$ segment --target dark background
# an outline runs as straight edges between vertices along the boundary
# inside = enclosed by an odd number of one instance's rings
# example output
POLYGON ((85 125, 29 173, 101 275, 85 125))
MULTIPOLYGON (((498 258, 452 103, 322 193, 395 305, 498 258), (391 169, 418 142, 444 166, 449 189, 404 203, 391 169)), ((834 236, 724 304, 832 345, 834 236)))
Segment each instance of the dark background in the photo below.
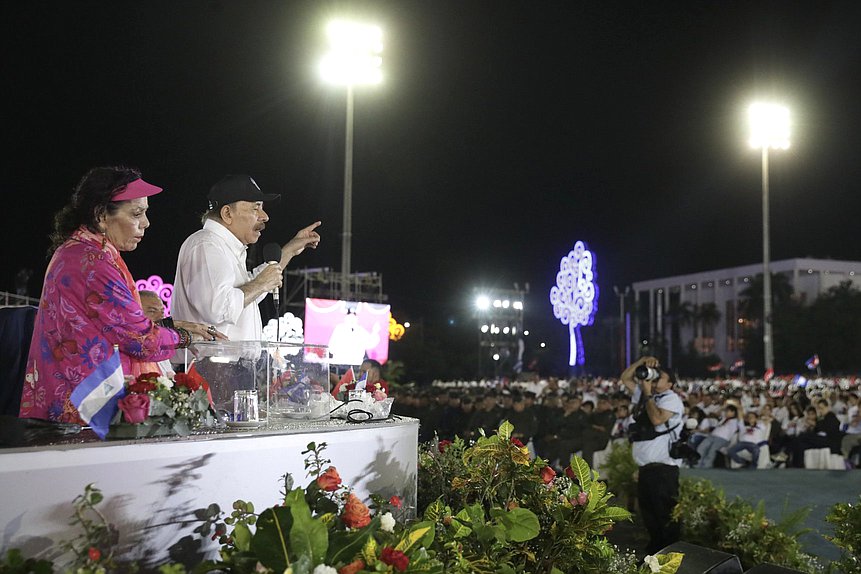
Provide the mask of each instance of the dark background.
POLYGON ((567 359, 567 328, 554 320, 547 296, 561 259, 579 238, 596 252, 601 295, 599 317, 619 312, 612 286, 646 279, 761 261, 760 155, 746 145, 745 107, 755 98, 775 97, 792 109, 792 148, 772 154, 772 259, 810 256, 858 260, 861 74, 861 3, 813 1, 546 2, 414 0, 368 2, 195 0, 134 2, 106 1, 6 2, 0 10, 4 149, 0 187, 4 204, 2 289, 14 290, 14 276, 20 268, 32 267, 31 294, 39 293, 52 218, 85 170, 98 164, 132 164, 166 192, 151 199, 151 227, 139 249, 125 257, 136 278, 159 274, 172 281, 179 244, 198 227, 207 189, 225 173, 250 173, 265 191, 282 193, 283 201, 266 207, 272 219, 261 242, 283 241, 312 220, 323 219, 321 248, 294 261, 298 266, 339 268, 344 144, 344 91, 319 82, 315 67, 324 46, 323 25, 332 16, 352 13, 384 28, 384 84, 356 92, 353 270, 381 272, 396 318, 430 325, 468 322, 475 289, 530 284, 526 325, 567 359))

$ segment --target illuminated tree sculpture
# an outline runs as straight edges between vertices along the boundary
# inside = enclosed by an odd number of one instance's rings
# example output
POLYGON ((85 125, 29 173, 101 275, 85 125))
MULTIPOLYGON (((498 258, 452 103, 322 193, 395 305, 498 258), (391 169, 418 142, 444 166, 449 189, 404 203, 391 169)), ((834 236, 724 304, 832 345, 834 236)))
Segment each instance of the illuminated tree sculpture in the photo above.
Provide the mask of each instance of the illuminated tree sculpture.
POLYGON ((580 331, 580 326, 588 326, 592 324, 597 310, 598 288, 595 281, 594 256, 583 241, 577 241, 567 256, 561 259, 556 285, 550 290, 550 300, 553 306, 554 316, 569 327, 570 343, 569 365, 583 365, 585 360, 580 331))

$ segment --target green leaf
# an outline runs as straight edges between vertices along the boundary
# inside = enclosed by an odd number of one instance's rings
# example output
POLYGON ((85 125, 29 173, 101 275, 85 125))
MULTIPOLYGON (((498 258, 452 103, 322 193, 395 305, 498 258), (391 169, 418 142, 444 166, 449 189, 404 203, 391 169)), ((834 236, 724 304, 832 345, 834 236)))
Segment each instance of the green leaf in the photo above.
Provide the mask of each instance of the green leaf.
POLYGON ((328 550, 327 556, 325 561, 327 564, 348 563, 352 561, 355 556, 359 555, 367 539, 379 528, 380 521, 379 517, 374 517, 371 522, 367 527, 361 529, 348 531, 336 531, 330 534, 328 550))
POLYGON ((235 547, 241 551, 250 551, 251 543, 252 534, 246 524, 239 522, 234 528, 232 535, 235 547))
POLYGON ((661 567, 658 574, 675 574, 681 566, 684 557, 683 553, 671 552, 667 554, 659 554, 656 556, 661 567))
POLYGON ((436 522, 442 519, 446 513, 446 506, 441 497, 429 504, 425 510, 424 519, 436 522))
POLYGON ((571 456, 570 465, 577 477, 583 491, 589 492, 592 481, 591 469, 586 461, 582 457, 575 455, 571 456))
POLYGON ((471 522, 466 508, 463 508, 453 519, 450 528, 451 535, 452 535, 454 539, 467 537, 472 531, 470 526, 471 522))
POLYGON ((554 566, 554 567, 551 568, 550 574, 566 574, 560 570, 554 566))
POLYGON ((311 559, 308 555, 303 555, 300 556, 291 564, 292 574, 312 574, 313 563, 311 559))
POLYGON ((612 506, 608 506, 602 513, 603 517, 614 521, 629 520, 633 517, 630 512, 624 508, 612 506))
POLYGON ((290 492, 285 499, 285 505, 290 508, 293 525, 289 532, 289 536, 291 555, 300 556, 308 555, 312 557, 314 563, 322 562, 325 557, 328 546, 328 530, 323 522, 313 519, 309 508, 305 500, 301 489, 297 489, 290 492))
POLYGON ((396 545, 395 550, 403 551, 406 555, 416 544, 421 542, 421 545, 427 547, 432 543, 434 532, 434 522, 429 521, 425 521, 414 524, 407 533, 405 537, 396 545))
POLYGON ((277 572, 283 572, 287 566, 287 553, 288 537, 293 521, 290 509, 286 507, 274 507, 265 510, 258 518, 256 531, 251 541, 251 550, 259 556, 259 561, 265 566, 277 572))
POLYGON ((505 514, 504 523, 507 529, 507 535, 510 540, 517 542, 523 542, 535 538, 540 532, 540 525, 537 516, 531 511, 525 508, 514 508, 505 514))
POLYGON ((509 441, 513 432, 514 427, 508 420, 504 420, 500 425, 498 429, 498 436, 505 441, 509 441))

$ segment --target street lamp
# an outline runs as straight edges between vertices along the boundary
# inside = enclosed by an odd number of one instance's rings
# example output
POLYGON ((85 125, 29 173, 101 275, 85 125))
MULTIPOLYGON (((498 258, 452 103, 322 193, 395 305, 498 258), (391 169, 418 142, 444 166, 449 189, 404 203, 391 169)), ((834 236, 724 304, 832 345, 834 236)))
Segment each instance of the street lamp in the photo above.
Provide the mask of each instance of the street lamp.
POLYGON ((327 34, 330 50, 323 58, 320 65, 320 73, 324 80, 332 84, 346 86, 346 116, 344 194, 341 276, 342 297, 348 300, 351 266, 352 209, 353 125, 353 85, 377 84, 382 81, 381 65, 382 35, 380 28, 370 25, 338 20, 330 23, 327 27, 327 34))
POLYGON ((772 300, 770 266, 769 207, 769 189, 768 166, 769 148, 788 149, 790 145, 790 121, 789 110, 783 106, 767 103, 754 103, 748 109, 751 133, 749 142, 751 146, 762 150, 762 207, 763 229, 763 291, 764 307, 763 320, 764 328, 763 335, 765 370, 773 372, 774 364, 772 318, 772 300))

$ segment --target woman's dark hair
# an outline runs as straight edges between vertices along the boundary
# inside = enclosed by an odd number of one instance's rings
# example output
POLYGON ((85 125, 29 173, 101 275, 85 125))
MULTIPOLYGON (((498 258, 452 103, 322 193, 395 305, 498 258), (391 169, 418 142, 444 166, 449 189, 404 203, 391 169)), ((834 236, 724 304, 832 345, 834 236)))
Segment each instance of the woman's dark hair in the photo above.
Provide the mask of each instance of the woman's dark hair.
POLYGON ((54 217, 54 230, 50 236, 51 242, 49 256, 72 235, 75 230, 82 226, 87 226, 92 232, 98 232, 97 221, 101 213, 112 214, 118 210, 118 203, 111 201, 112 196, 127 184, 141 177, 140 173, 137 169, 120 166, 110 166, 106 167, 96 167, 89 170, 76 185, 70 200, 54 217))

